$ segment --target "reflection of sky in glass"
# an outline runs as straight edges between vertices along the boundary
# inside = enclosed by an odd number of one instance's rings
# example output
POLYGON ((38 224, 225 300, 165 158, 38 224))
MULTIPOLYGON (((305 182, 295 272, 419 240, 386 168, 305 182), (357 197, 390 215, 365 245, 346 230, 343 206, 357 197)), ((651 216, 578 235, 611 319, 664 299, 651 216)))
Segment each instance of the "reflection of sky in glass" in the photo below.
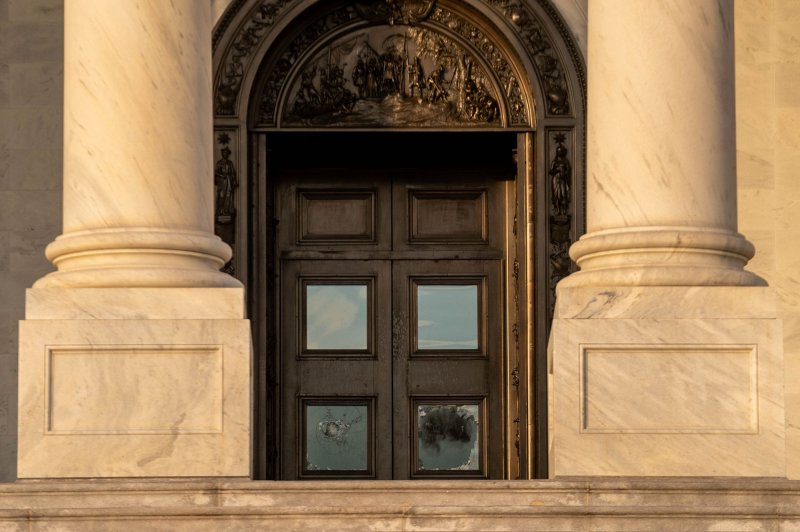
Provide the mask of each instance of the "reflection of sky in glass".
POLYGON ((364 405, 306 405, 306 471, 366 471, 368 467, 368 438, 367 423, 368 407, 364 405))
POLYGON ((478 285, 417 285, 417 334, 418 350, 445 350, 478 349, 478 285))
POLYGON ((306 288, 306 348, 314 350, 327 349, 367 350, 367 285, 320 285, 308 284, 306 288))
POLYGON ((474 404, 468 405, 419 405, 417 410, 418 464, 419 470, 451 470, 476 471, 480 470, 479 406, 474 404))

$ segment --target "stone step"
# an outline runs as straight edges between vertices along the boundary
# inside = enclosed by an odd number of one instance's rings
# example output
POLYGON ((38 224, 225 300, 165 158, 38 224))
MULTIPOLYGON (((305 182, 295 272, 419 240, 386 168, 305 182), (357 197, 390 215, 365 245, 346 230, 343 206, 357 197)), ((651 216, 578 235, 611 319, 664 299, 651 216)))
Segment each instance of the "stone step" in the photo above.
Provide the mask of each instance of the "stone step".
POLYGON ((69 481, 26 481, 0 486, 0 531, 11 530, 234 530, 272 529, 277 530, 497 530, 763 530, 800 531, 800 482, 772 479, 574 479, 551 481, 361 481, 295 482, 200 480, 182 481, 81 480, 69 481))

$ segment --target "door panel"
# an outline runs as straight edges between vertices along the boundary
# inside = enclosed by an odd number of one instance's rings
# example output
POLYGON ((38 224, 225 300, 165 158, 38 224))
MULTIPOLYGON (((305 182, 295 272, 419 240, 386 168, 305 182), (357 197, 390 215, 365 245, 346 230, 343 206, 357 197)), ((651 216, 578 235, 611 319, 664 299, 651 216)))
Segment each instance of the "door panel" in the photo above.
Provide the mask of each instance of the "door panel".
POLYGON ((454 171, 382 171, 362 168, 355 171, 307 169, 285 173, 277 178, 274 190, 279 286, 279 327, 281 422, 281 476, 285 478, 503 478, 505 421, 503 407, 504 329, 504 183, 488 172, 454 171))
POLYGON ((314 170, 284 171, 275 189, 275 200, 278 219, 278 248, 281 253, 302 250, 338 252, 391 250, 391 182, 381 170, 314 170))
POLYGON ((387 261, 283 260, 282 265, 282 331, 280 348, 282 353, 283 451, 283 478, 307 478, 332 476, 352 476, 366 478, 391 478, 391 440, 381 436, 391 433, 391 365, 390 337, 391 289, 390 283, 391 263, 387 261), (309 455, 309 449, 314 449, 313 457, 309 455))
POLYGON ((392 276, 394 304, 393 337, 394 433, 405 445, 395 445, 395 478, 468 476, 484 478, 502 478, 503 419, 501 390, 503 361, 501 260, 415 261, 399 260, 393 262, 392 276), (450 468, 442 467, 447 461, 438 459, 449 451, 457 454, 465 444, 477 453, 462 455, 463 461, 450 468), (420 413, 432 412, 425 427, 419 425, 420 413), (440 466, 440 470, 431 469, 420 457, 440 466), (457 327, 459 317, 465 317, 469 322, 457 327))
POLYGON ((504 196, 501 181, 503 175, 487 170, 480 171, 461 169, 452 171, 420 171, 412 173, 395 173, 393 181, 393 247, 394 251, 436 249, 442 246, 449 250, 503 250, 502 233, 504 196))

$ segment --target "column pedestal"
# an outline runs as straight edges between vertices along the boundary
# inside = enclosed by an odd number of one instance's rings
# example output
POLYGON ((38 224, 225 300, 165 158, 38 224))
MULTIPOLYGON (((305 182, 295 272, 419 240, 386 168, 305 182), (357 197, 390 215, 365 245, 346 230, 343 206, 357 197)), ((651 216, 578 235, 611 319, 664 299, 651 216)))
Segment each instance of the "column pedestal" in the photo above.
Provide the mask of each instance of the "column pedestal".
POLYGON ((20 323, 20 378, 18 478, 154 477, 251 476, 250 340, 249 322, 243 319, 243 288, 34 288, 27 292, 26 319, 20 323))
POLYGON ((64 233, 48 246, 47 255, 58 270, 42 278, 27 292, 26 319, 20 323, 18 478, 183 477, 249 477, 251 468, 251 348, 249 323, 244 317, 244 291, 239 281, 219 271, 232 255, 229 247, 213 234, 213 204, 210 5, 190 0, 119 2, 70 0, 65 7, 64 233))
POLYGON ((733 26, 733 1, 679 0, 670 3, 593 0, 589 3, 588 75, 587 232, 569 251, 581 270, 560 282, 549 347, 549 471, 551 476, 785 476, 782 334, 772 295, 764 280, 743 269, 756 250, 737 230, 733 26))
POLYGON ((549 346, 550 476, 746 476, 785 477, 782 334, 771 290, 760 287, 618 287, 558 288, 558 301, 549 346))

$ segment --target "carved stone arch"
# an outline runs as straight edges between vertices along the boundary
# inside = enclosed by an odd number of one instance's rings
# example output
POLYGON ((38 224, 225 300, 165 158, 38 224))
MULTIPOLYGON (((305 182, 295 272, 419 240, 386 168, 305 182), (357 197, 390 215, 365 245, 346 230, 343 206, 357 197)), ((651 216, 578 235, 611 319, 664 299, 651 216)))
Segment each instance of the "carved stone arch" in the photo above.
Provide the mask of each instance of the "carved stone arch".
MULTIPOLYGON (((537 207, 551 215, 542 220, 548 227, 548 245, 545 251, 551 262, 548 284, 554 289, 555 282, 568 273, 570 266, 566 248, 583 231, 585 204, 583 192, 585 147, 585 70, 579 50, 561 16, 548 0, 437 0, 428 16, 451 29, 451 35, 462 33, 462 39, 479 48, 481 39, 506 54, 509 61, 508 71, 514 75, 527 106, 525 120, 506 119, 501 128, 537 130, 534 153, 541 170, 537 175, 545 177, 553 165, 564 164, 564 155, 556 162, 559 145, 564 152, 570 167, 569 200, 566 209, 563 193, 553 198, 554 186, 544 191, 549 197, 537 207), (569 226, 564 226, 563 217, 569 214, 569 226)), ((260 97, 258 83, 259 72, 281 45, 280 39, 293 22, 301 20, 321 4, 329 6, 321 13, 330 13, 335 6, 352 7, 346 14, 358 23, 359 10, 355 9, 356 4, 382 3, 369 0, 357 2, 316 2, 312 0, 233 0, 217 24, 213 35, 215 128, 218 132, 215 156, 222 171, 227 167, 239 172, 247 166, 247 147, 243 144, 248 128, 259 123, 252 100, 260 97), (231 154, 222 157, 226 146, 231 154)), ((244 230, 243 220, 223 214, 222 223, 218 223, 218 233, 235 247, 237 271, 244 275, 245 264, 239 264, 246 253, 242 239, 235 236, 244 230)), ((239 187, 236 201, 227 203, 242 203, 243 188, 239 187)), ((329 31, 318 37, 330 39, 329 31)))
MULTIPOLYGON (((215 181, 217 202, 215 209, 216 232, 234 248, 234 258, 226 269, 247 284, 254 282, 256 272, 248 271, 249 246, 248 231, 258 213, 248 209, 259 201, 251 197, 249 177, 260 163, 249 137, 252 132, 293 129, 414 128, 408 124, 349 124, 341 120, 318 124, 291 119, 303 73, 328 51, 370 27, 397 28, 409 36, 424 30, 448 39, 472 61, 472 74, 483 92, 481 102, 497 103, 497 119, 471 111, 450 123, 434 124, 436 130, 467 129, 518 131, 521 160, 530 179, 527 219, 515 221, 532 238, 524 269, 533 288, 531 303, 535 323, 529 324, 535 369, 532 387, 539 419, 546 419, 546 341, 557 282, 574 270, 568 255, 569 246, 585 231, 585 155, 586 79, 582 56, 565 22, 549 0, 325 0, 232 0, 214 30, 215 181), (386 11, 388 4, 409 8, 394 14, 386 11), (426 8, 414 15, 416 6, 426 8)), ((535 446, 546 450, 546 435, 544 429, 535 434, 535 446)), ((351 78, 344 88, 356 92, 351 78)), ((545 467, 542 460, 537 474, 541 476, 545 467)), ((430 71, 435 62, 429 61, 424 67, 430 71)), ((312 81, 319 90, 319 75, 312 81)))

